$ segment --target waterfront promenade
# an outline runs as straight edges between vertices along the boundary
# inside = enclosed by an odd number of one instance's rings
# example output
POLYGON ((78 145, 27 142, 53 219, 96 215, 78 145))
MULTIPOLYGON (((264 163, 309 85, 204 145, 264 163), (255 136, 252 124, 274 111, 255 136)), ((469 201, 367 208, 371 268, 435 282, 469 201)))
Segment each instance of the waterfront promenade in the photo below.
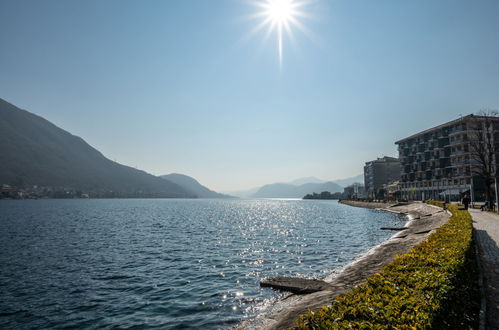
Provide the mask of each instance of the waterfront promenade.
POLYGON ((234 329, 255 329, 278 330, 291 328, 296 325, 295 321, 298 316, 312 310, 318 310, 323 306, 330 305, 334 298, 350 290, 363 282, 393 260, 396 255, 405 253, 415 246, 423 241, 437 228, 448 221, 450 215, 438 207, 418 202, 398 205, 387 203, 368 203, 353 201, 342 201, 344 204, 357 207, 381 209, 407 215, 408 219, 404 230, 399 231, 388 240, 368 252, 343 268, 339 272, 325 278, 327 286, 324 290, 307 294, 287 296, 282 302, 276 303, 270 311, 243 322, 234 329))
POLYGON ((470 209, 469 211, 473 218, 473 225, 475 229, 483 273, 486 304, 486 324, 485 329, 499 329, 499 240, 499 215, 491 212, 484 212, 474 209, 470 209))

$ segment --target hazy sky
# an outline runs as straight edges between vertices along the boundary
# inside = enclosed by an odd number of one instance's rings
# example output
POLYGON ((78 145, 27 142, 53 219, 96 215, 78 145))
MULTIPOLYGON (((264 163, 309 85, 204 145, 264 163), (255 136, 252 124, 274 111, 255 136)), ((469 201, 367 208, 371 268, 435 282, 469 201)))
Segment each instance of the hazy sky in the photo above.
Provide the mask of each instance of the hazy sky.
POLYGON ((151 1, 98 0, 92 1, 0 0, 0 97, 22 108, 40 115, 85 140, 109 158, 157 175, 175 172, 191 175, 214 190, 231 191, 311 175, 326 179, 337 179, 362 174, 364 162, 385 155, 397 156, 395 141, 416 132, 485 108, 499 109, 499 1, 420 0, 416 1, 309 0, 300 10, 307 15, 299 18, 307 31, 292 28, 294 38, 284 37, 282 67, 279 63, 275 30, 270 36, 266 29, 251 33, 264 19, 251 17, 261 9, 248 0, 185 0, 151 1))

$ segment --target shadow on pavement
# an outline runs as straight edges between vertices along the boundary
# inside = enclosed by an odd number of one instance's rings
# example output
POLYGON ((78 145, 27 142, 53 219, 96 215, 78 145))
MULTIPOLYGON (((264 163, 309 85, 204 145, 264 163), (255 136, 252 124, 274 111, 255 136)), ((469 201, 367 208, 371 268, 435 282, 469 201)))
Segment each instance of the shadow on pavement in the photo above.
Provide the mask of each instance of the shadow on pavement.
POLYGON ((499 329, 499 248, 496 243, 485 230, 476 230, 476 235, 478 239, 478 243, 480 254, 480 258, 482 266, 484 278, 484 284, 486 299, 486 310, 487 324, 486 329, 499 329))

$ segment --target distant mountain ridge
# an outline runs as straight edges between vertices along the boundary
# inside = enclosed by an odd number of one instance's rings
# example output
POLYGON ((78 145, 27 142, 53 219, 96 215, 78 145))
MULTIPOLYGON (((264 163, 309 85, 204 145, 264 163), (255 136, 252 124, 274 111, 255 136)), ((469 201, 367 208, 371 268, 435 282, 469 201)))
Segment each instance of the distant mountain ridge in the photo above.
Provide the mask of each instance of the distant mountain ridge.
POLYGON ((290 182, 289 183, 289 184, 296 185, 300 185, 310 183, 325 183, 326 181, 320 179, 312 176, 313 177, 306 177, 297 179, 290 182))
POLYGON ((259 198, 301 198, 306 195, 316 192, 317 193, 328 191, 331 193, 343 191, 344 188, 333 182, 326 182, 324 183, 307 183, 300 185, 295 185, 284 183, 278 183, 266 185, 260 188, 257 192, 252 195, 252 197, 259 198))
POLYGON ((232 195, 245 198, 251 197, 262 198, 300 198, 305 195, 299 196, 297 195, 308 188, 313 190, 305 192, 305 194, 310 194, 314 192, 319 193, 324 191, 335 192, 342 192, 344 187, 356 182, 363 183, 364 179, 363 173, 356 176, 348 178, 329 181, 322 180, 314 176, 301 178, 285 183, 275 183, 240 191, 228 192, 232 195), (296 187, 306 185, 300 189, 296 187), (308 185, 310 184, 316 184, 314 185, 308 185), (284 195, 282 196, 276 196, 278 195, 284 195))
POLYGON ((359 175, 352 177, 346 178, 344 179, 334 180, 332 181, 344 187, 348 186, 354 183, 359 183, 364 184, 364 174, 360 174, 359 175))
POLYGON ((20 109, 0 98, 0 184, 8 184, 19 187, 26 187, 34 185, 52 187, 61 187, 89 192, 91 197, 197 197, 192 193, 172 182, 133 168, 111 161, 79 137, 73 135, 58 127, 41 117, 24 110, 20 109))
POLYGON ((195 179, 189 176, 181 174, 175 173, 165 175, 161 175, 160 177, 176 184, 180 186, 190 192, 194 194, 199 198, 235 198, 232 196, 218 193, 202 185, 195 179))
MULTIPOLYGON (((156 197, 167 198, 171 197, 186 198, 222 198, 233 197, 212 191, 192 178, 181 174, 170 174, 160 178, 134 168, 111 161, 80 138, 58 127, 41 117, 17 107, 0 98, 0 184, 7 184, 18 187, 38 186, 71 189, 89 193, 90 197, 156 197)), ((249 197, 277 197, 300 198, 309 193, 327 191, 332 193, 342 191, 341 183, 345 185, 363 180, 363 175, 351 178, 326 182, 315 177, 300 178, 289 183, 276 183, 242 192, 236 196, 249 197)))

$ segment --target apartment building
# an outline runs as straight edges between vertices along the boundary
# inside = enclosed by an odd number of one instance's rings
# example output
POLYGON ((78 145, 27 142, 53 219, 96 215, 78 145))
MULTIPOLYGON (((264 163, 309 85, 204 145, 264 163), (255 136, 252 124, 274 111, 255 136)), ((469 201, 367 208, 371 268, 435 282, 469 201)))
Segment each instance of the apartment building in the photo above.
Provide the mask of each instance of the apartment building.
POLYGON ((372 161, 366 162, 364 168, 364 177, 365 191, 368 198, 372 198, 376 199, 384 197, 380 195, 380 191, 384 185, 400 180, 401 170, 399 159, 385 156, 372 161))
POLYGON ((477 173, 476 148, 472 148, 471 142, 476 143, 477 132, 481 132, 487 122, 492 128, 492 136, 499 134, 499 118, 469 115, 459 119, 448 122, 410 136, 395 142, 398 146, 400 160, 402 167, 400 186, 401 194, 403 198, 419 200, 432 199, 458 200, 463 193, 483 194, 484 188, 484 182, 477 173))

